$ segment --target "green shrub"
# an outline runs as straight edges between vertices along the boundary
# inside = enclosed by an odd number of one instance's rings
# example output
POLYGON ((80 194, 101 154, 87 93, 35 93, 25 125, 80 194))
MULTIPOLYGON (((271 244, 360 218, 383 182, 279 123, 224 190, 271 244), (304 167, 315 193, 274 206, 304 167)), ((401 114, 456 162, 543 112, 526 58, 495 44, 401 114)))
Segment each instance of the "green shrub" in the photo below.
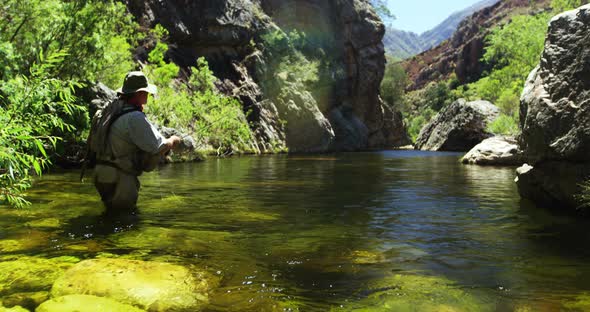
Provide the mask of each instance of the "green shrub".
POLYGON ((380 88, 383 100, 391 107, 396 106, 404 110, 403 104, 403 100, 405 93, 405 89, 408 83, 408 78, 406 72, 398 61, 393 58, 388 57, 384 75, 380 88))
POLYGON ((425 108, 417 115, 411 116, 406 117, 405 123, 408 128, 408 134, 413 142, 415 142, 421 130, 436 114, 436 112, 429 108, 425 108))
POLYGON ((558 13, 569 10, 574 9, 590 2, 587 0, 552 0, 551 2, 551 6, 554 12, 558 13))
POLYGON ((514 115, 510 115, 500 114, 492 123, 488 124, 487 131, 497 135, 515 135, 519 132, 518 121, 518 117, 514 115))
POLYGON ((47 148, 55 149, 58 140, 77 130, 73 124, 75 115, 84 115, 86 109, 76 105, 72 90, 79 85, 72 81, 66 81, 52 78, 52 73, 63 64, 66 53, 56 53, 45 57, 41 53, 38 63, 33 64, 28 76, 19 75, 7 81, 0 81, 0 93, 7 95, 0 98, 0 122, 4 125, 0 131, 0 201, 16 207, 22 207, 29 204, 21 195, 31 184, 30 174, 33 170, 38 176, 50 164, 47 148))
POLYGON ((158 43, 154 53, 150 53, 150 61, 155 63, 146 67, 146 71, 152 80, 160 84, 159 96, 146 106, 146 111, 158 124, 174 128, 195 136, 199 142, 209 145, 218 151, 218 154, 249 151, 252 139, 252 135, 240 102, 235 99, 220 94, 214 85, 217 79, 209 68, 207 61, 202 57, 197 60, 196 67, 191 67, 191 75, 187 84, 177 82, 173 79, 178 73, 178 66, 162 61, 165 50, 161 49, 166 45, 158 43))

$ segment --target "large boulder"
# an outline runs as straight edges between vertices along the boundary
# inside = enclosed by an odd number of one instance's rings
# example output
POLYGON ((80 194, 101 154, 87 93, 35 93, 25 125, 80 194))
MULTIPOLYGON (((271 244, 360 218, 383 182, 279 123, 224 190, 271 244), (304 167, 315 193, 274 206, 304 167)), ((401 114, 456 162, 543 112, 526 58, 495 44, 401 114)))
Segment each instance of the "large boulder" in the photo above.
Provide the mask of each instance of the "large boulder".
POLYGON ((321 152, 329 151, 335 138, 334 132, 330 123, 319 110, 318 105, 311 93, 302 89, 295 84, 286 83, 281 89, 281 95, 275 99, 276 107, 280 116, 286 123, 286 143, 290 152, 300 153, 321 152))
POLYGON ((459 99, 439 112, 427 125, 423 127, 415 143, 416 149, 434 151, 467 151, 485 139, 494 135, 486 130, 488 124, 497 118, 499 114, 499 109, 494 105, 487 101, 478 101, 468 102, 463 99, 459 99))
POLYGON ((527 80, 521 99, 520 113, 522 133, 519 139, 529 166, 519 169, 517 183, 522 196, 543 204, 550 202, 573 208, 581 204, 575 197, 581 190, 578 184, 588 178, 590 163, 588 156, 590 152, 590 35, 590 5, 585 5, 575 10, 569 11, 556 16, 551 20, 540 65, 532 71, 527 80))
POLYGON ((522 152, 519 148, 516 139, 512 137, 494 136, 483 141, 470 150, 461 160, 463 164, 490 165, 501 165, 514 166, 523 164, 522 152))
POLYGON ((208 302, 209 281, 206 273, 193 271, 179 265, 157 262, 150 262, 121 259, 93 259, 83 261, 77 264, 70 269, 53 284, 51 295, 55 298, 69 295, 84 294, 110 298, 125 304, 133 305, 149 311, 197 311, 208 302))

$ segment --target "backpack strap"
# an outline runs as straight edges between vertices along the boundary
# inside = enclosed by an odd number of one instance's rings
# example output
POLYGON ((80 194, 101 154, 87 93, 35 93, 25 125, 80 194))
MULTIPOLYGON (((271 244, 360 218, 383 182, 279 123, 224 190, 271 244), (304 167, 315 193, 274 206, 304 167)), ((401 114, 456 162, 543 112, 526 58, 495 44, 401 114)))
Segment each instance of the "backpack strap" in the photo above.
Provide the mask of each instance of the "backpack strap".
MULTIPOLYGON (((114 124, 114 122, 124 115, 136 111, 141 111, 141 108, 134 106, 127 106, 122 109, 122 111, 113 117, 110 121, 108 125, 108 129, 106 131, 106 138, 108 139, 112 125, 114 124)), ((90 159, 90 148, 88 145, 80 176, 80 181, 82 182, 87 168, 90 162, 94 162, 96 163, 100 162, 96 159, 90 159)), ((114 156, 111 150, 111 157, 114 161, 114 156)), ((99 161, 104 163, 106 161, 99 161)), ((115 168, 120 169, 118 166, 115 168)), ((96 158, 96 156, 93 157, 96 158)))

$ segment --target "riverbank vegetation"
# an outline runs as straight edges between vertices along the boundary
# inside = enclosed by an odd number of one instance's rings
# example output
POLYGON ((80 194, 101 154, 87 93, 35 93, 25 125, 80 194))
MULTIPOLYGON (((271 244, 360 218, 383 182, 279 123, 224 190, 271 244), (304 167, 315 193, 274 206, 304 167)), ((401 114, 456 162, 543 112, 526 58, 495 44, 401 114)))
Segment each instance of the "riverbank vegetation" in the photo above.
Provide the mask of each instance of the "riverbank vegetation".
MULTIPOLYGON (((465 98, 469 100, 476 100, 481 99, 490 101, 500 108, 501 114, 489 127, 489 131, 498 134, 515 135, 518 131, 518 115, 519 99, 527 76, 539 62, 547 30, 547 24, 551 17, 560 12, 575 8, 588 2, 584 0, 552 0, 550 10, 531 15, 514 15, 504 24, 494 28, 485 39, 485 53, 481 60, 483 67, 488 69, 482 75, 480 79, 472 83, 460 85, 454 75, 443 81, 430 83, 427 87, 420 90, 404 93, 404 85, 398 77, 404 77, 400 73, 390 70, 386 70, 382 91, 384 100, 393 103, 402 110, 410 137, 415 140, 423 126, 441 109, 459 98, 465 98)), ((402 68, 394 63, 387 66, 402 68)))
POLYGON ((131 70, 140 69, 146 72, 150 80, 160 87, 160 97, 152 100, 147 113, 162 126, 174 127, 195 136, 202 146, 224 152, 228 150, 246 150, 250 144, 251 133, 240 104, 237 100, 221 95, 214 86, 215 79, 205 59, 196 60, 186 81, 178 80, 180 68, 164 59, 168 48, 164 40, 166 33, 162 27, 151 30, 141 30, 123 4, 115 1, 7 0, 0 7, 0 120, 4 126, 0 130, 0 203, 20 207, 28 204, 22 195, 31 184, 31 174, 39 175, 48 168, 72 146, 83 146, 88 132, 90 119, 86 103, 81 103, 76 95, 79 90, 100 81, 114 89, 120 86, 126 73, 131 70), (140 46, 148 48, 149 59, 141 64, 134 60, 134 49, 140 46))

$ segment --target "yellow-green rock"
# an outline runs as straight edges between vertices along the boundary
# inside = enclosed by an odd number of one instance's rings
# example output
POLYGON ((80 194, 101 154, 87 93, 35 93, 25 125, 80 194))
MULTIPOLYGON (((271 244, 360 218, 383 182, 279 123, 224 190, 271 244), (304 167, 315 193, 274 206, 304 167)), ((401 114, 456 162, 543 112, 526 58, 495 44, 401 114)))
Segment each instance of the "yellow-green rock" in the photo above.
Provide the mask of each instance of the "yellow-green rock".
POLYGON ((399 312, 451 312, 484 311, 493 311, 493 308, 486 305, 461 289, 454 286, 452 282, 443 278, 426 276, 412 275, 403 275, 397 274, 382 279, 370 284, 363 299, 342 308, 333 309, 333 311, 378 312, 394 311, 399 312))
POLYGON ((28 309, 32 311, 43 302, 49 299, 49 291, 41 291, 39 292, 29 292, 17 293, 5 296, 2 297, 2 305, 10 307, 19 306, 28 309))
POLYGON ((208 274, 177 265, 159 262, 151 262, 123 259, 95 259, 82 261, 71 268, 54 283, 51 292, 52 297, 57 297, 75 294, 84 294, 104 296, 126 304, 134 305, 149 311, 197 311, 208 302, 208 293, 210 286, 210 278, 208 274))
POLYGON ((66 269, 74 264, 70 262, 63 262, 58 259, 49 259, 29 257, 18 257, 8 258, 4 261, 0 262, 0 295, 12 294, 19 292, 34 292, 38 291, 49 290, 54 281, 63 274, 66 269))
POLYGON ((40 305, 35 311, 38 312, 106 312, 104 311, 113 312, 139 312, 146 311, 130 305, 124 304, 108 298, 100 297, 89 295, 67 295, 47 301, 40 305))
POLYGON ((4 307, 0 306, 0 312, 28 312, 30 311, 24 308, 19 306, 16 306, 9 308, 4 307))

